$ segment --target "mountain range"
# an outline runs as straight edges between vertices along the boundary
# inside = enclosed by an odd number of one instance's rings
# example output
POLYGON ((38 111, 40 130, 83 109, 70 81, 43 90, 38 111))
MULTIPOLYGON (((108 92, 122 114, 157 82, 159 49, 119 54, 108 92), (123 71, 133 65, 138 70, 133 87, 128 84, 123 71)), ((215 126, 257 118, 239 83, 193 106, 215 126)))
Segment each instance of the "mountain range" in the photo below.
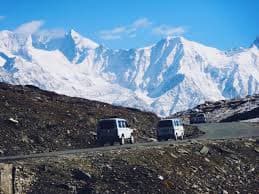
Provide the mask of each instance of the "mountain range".
POLYGON ((167 37, 150 46, 133 49, 111 49, 96 43, 73 30, 71 30, 61 37, 56 37, 40 34, 27 35, 5 30, 0 32, 0 81, 13 84, 34 85, 42 89, 68 95, 86 98, 123 106, 132 107, 155 112, 159 115, 166 116, 195 106, 206 101, 213 101, 238 97, 259 93, 259 37, 247 48, 241 48, 223 51, 188 40, 183 37, 167 37))

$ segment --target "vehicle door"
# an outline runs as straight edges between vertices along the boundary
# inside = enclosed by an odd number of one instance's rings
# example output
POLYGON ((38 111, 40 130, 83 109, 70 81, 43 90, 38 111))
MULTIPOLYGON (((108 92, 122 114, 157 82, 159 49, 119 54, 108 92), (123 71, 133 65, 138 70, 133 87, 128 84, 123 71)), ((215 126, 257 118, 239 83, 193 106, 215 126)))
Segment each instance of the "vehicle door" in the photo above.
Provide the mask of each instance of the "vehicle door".
POLYGON ((126 127, 126 126, 123 120, 117 120, 118 132, 118 136, 121 137, 122 135, 123 134, 124 134, 124 138, 127 132, 126 127))
POLYGON ((117 131, 116 122, 113 120, 102 120, 104 121, 100 121, 98 125, 98 132, 99 136, 115 136, 117 135, 117 131))
POLYGON ((157 129, 158 129, 158 132, 160 136, 171 135, 173 130, 173 125, 172 120, 163 120, 159 121, 157 129))
POLYGON ((133 131, 130 127, 130 126, 127 121, 124 121, 125 126, 126 130, 125 135, 126 138, 130 138, 133 132, 133 131))
POLYGON ((183 132, 183 128, 179 119, 174 119, 176 120, 173 120, 174 126, 174 128, 175 134, 176 132, 179 137, 183 132))

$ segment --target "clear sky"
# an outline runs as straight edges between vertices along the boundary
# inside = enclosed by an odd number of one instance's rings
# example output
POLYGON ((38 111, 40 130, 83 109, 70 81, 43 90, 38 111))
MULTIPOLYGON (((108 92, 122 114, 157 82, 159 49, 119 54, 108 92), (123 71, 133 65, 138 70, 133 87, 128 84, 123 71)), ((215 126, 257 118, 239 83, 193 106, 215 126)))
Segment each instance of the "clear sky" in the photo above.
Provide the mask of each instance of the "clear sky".
POLYGON ((235 47, 243 46, 248 47, 259 34, 259 0, 0 0, 0 30, 15 30, 26 27, 30 29, 35 33, 39 32, 48 32, 60 34, 72 28, 81 34, 97 42, 105 45, 111 48, 124 48, 141 47, 149 45, 168 35, 181 35, 191 40, 197 41, 204 44, 226 50, 235 47))

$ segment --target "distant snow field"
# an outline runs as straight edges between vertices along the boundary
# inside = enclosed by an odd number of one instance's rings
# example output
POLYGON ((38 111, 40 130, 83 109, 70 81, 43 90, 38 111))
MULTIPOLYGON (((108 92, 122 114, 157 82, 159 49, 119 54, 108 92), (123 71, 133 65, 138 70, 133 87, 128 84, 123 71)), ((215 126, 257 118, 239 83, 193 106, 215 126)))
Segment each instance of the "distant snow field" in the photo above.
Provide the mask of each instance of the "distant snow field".
POLYGON ((77 96, 124 106, 133 107, 155 112, 160 115, 165 116, 192 107, 205 101, 212 101, 237 97, 241 97, 259 92, 259 45, 257 40, 248 48, 239 48, 234 51, 223 51, 194 42, 181 37, 167 37, 151 46, 136 49, 122 50, 112 50, 96 43, 89 39, 82 36, 72 29, 63 37, 55 38, 50 36, 26 35, 8 31, 0 31, 0 81, 16 84, 32 84, 41 88, 72 96, 77 96))

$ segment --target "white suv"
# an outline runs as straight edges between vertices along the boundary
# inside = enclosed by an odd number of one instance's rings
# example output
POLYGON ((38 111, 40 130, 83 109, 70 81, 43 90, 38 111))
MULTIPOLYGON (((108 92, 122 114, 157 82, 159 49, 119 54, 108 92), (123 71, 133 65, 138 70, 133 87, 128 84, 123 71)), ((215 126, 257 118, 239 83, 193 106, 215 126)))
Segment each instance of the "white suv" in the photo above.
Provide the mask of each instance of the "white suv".
POLYGON ((105 143, 109 143, 113 146, 114 142, 120 142, 121 145, 126 144, 124 143, 128 140, 132 145, 134 142, 134 138, 133 129, 131 129, 128 123, 125 119, 119 118, 111 118, 107 119, 102 119, 98 122, 97 131, 97 141, 100 145, 104 145, 105 143))
POLYGON ((182 123, 180 119, 176 118, 174 119, 167 119, 161 120, 158 122, 157 129, 157 140, 159 141, 163 140, 167 140, 173 138, 176 140, 180 137, 182 140, 184 137, 184 128, 182 123))

